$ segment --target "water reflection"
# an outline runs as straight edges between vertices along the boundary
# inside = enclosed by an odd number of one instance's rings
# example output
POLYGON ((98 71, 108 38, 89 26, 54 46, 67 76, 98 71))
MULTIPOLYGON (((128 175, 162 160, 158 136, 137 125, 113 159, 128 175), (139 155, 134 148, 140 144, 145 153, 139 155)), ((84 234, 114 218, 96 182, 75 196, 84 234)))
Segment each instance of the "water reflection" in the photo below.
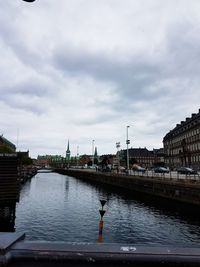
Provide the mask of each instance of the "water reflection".
MULTIPOLYGON (((139 207, 148 209, 148 213, 157 214, 164 218, 168 218, 169 216, 173 216, 173 219, 180 222, 191 224, 198 226, 200 226, 199 210, 198 206, 188 204, 179 202, 175 202, 171 200, 159 198, 144 194, 135 192, 127 192, 123 189, 115 188, 111 186, 100 185, 96 184, 97 185, 93 185, 99 195, 99 199, 103 198, 107 200, 108 207, 112 207, 113 203, 114 205, 117 200, 117 206, 120 208, 121 203, 123 199, 123 204, 127 206, 130 211, 134 208, 133 203, 134 203, 139 207)), ((82 182, 91 186, 88 182, 83 182, 82 182)))
POLYGON ((16 214, 16 230, 22 232, 26 232, 28 239, 32 240, 36 239, 53 241, 52 240, 75 242, 96 242, 98 234, 99 212, 100 199, 106 199, 104 221, 103 240, 107 243, 128 243, 144 245, 155 245, 198 246, 200 239, 200 223, 198 217, 197 209, 189 207, 185 205, 175 205, 168 201, 159 201, 139 194, 124 192, 111 186, 93 185, 74 178, 53 173, 44 174, 40 173, 31 180, 30 184, 24 187, 20 196, 20 201, 17 205, 16 214))

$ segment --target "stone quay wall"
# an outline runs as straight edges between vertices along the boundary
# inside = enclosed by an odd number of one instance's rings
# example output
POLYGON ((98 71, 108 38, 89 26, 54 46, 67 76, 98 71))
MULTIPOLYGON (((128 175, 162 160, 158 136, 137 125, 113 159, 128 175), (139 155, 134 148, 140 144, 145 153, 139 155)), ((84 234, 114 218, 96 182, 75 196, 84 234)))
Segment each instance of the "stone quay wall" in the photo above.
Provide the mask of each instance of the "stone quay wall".
POLYGON ((66 169, 56 169, 55 171, 58 173, 68 175, 76 178, 81 179, 87 182, 109 185, 117 187, 130 192, 137 192, 167 199, 174 200, 189 204, 200 205, 200 184, 195 181, 175 180, 165 180, 161 178, 155 177, 149 177, 135 176, 119 174, 98 172, 88 171, 84 170, 66 169))

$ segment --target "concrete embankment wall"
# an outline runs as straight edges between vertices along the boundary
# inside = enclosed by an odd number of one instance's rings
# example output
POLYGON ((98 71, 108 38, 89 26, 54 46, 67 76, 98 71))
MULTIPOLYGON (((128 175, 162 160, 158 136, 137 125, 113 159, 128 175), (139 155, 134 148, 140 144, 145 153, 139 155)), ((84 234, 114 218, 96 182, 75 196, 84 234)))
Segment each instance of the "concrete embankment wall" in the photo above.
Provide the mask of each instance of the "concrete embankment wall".
POLYGON ((190 204, 200 205, 200 184, 195 181, 175 180, 159 179, 156 177, 152 178, 139 176, 133 176, 121 175, 110 173, 106 173, 94 172, 82 170, 69 170, 57 169, 56 172, 78 178, 88 182, 111 185, 123 189, 127 191, 134 191, 147 194, 179 201, 184 202, 190 204))

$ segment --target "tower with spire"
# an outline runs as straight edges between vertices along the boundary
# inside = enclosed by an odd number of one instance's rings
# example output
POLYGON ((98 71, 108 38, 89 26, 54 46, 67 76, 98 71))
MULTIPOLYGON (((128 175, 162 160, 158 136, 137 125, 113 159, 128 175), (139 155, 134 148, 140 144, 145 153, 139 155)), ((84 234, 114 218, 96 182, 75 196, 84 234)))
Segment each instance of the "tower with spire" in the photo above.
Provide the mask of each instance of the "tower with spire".
POLYGON ((94 163, 97 164, 98 164, 98 158, 97 147, 95 147, 94 158, 94 163))
POLYGON ((68 143, 66 153, 66 159, 69 164, 70 157, 70 153, 69 144, 69 140, 68 138, 68 143))

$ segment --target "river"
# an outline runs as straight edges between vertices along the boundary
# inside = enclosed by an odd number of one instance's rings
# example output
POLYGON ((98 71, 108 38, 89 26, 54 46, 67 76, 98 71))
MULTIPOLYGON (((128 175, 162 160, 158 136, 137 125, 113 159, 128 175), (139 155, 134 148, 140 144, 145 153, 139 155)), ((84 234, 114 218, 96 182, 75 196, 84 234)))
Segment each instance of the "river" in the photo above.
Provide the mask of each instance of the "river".
POLYGON ((99 199, 103 199, 107 201, 104 207, 106 211, 104 218, 103 242, 108 243, 125 243, 139 245, 154 245, 191 246, 199 246, 200 242, 200 222, 197 210, 185 210, 176 205, 172 207, 166 203, 148 201, 139 199, 132 194, 122 194, 114 189, 91 185, 75 178, 55 173, 39 173, 22 187, 20 194, 20 200, 16 207, 16 211, 15 228, 16 232, 25 232, 28 240, 62 241, 71 242, 96 242, 98 237, 98 224, 100 219, 99 210, 101 207, 99 199))

